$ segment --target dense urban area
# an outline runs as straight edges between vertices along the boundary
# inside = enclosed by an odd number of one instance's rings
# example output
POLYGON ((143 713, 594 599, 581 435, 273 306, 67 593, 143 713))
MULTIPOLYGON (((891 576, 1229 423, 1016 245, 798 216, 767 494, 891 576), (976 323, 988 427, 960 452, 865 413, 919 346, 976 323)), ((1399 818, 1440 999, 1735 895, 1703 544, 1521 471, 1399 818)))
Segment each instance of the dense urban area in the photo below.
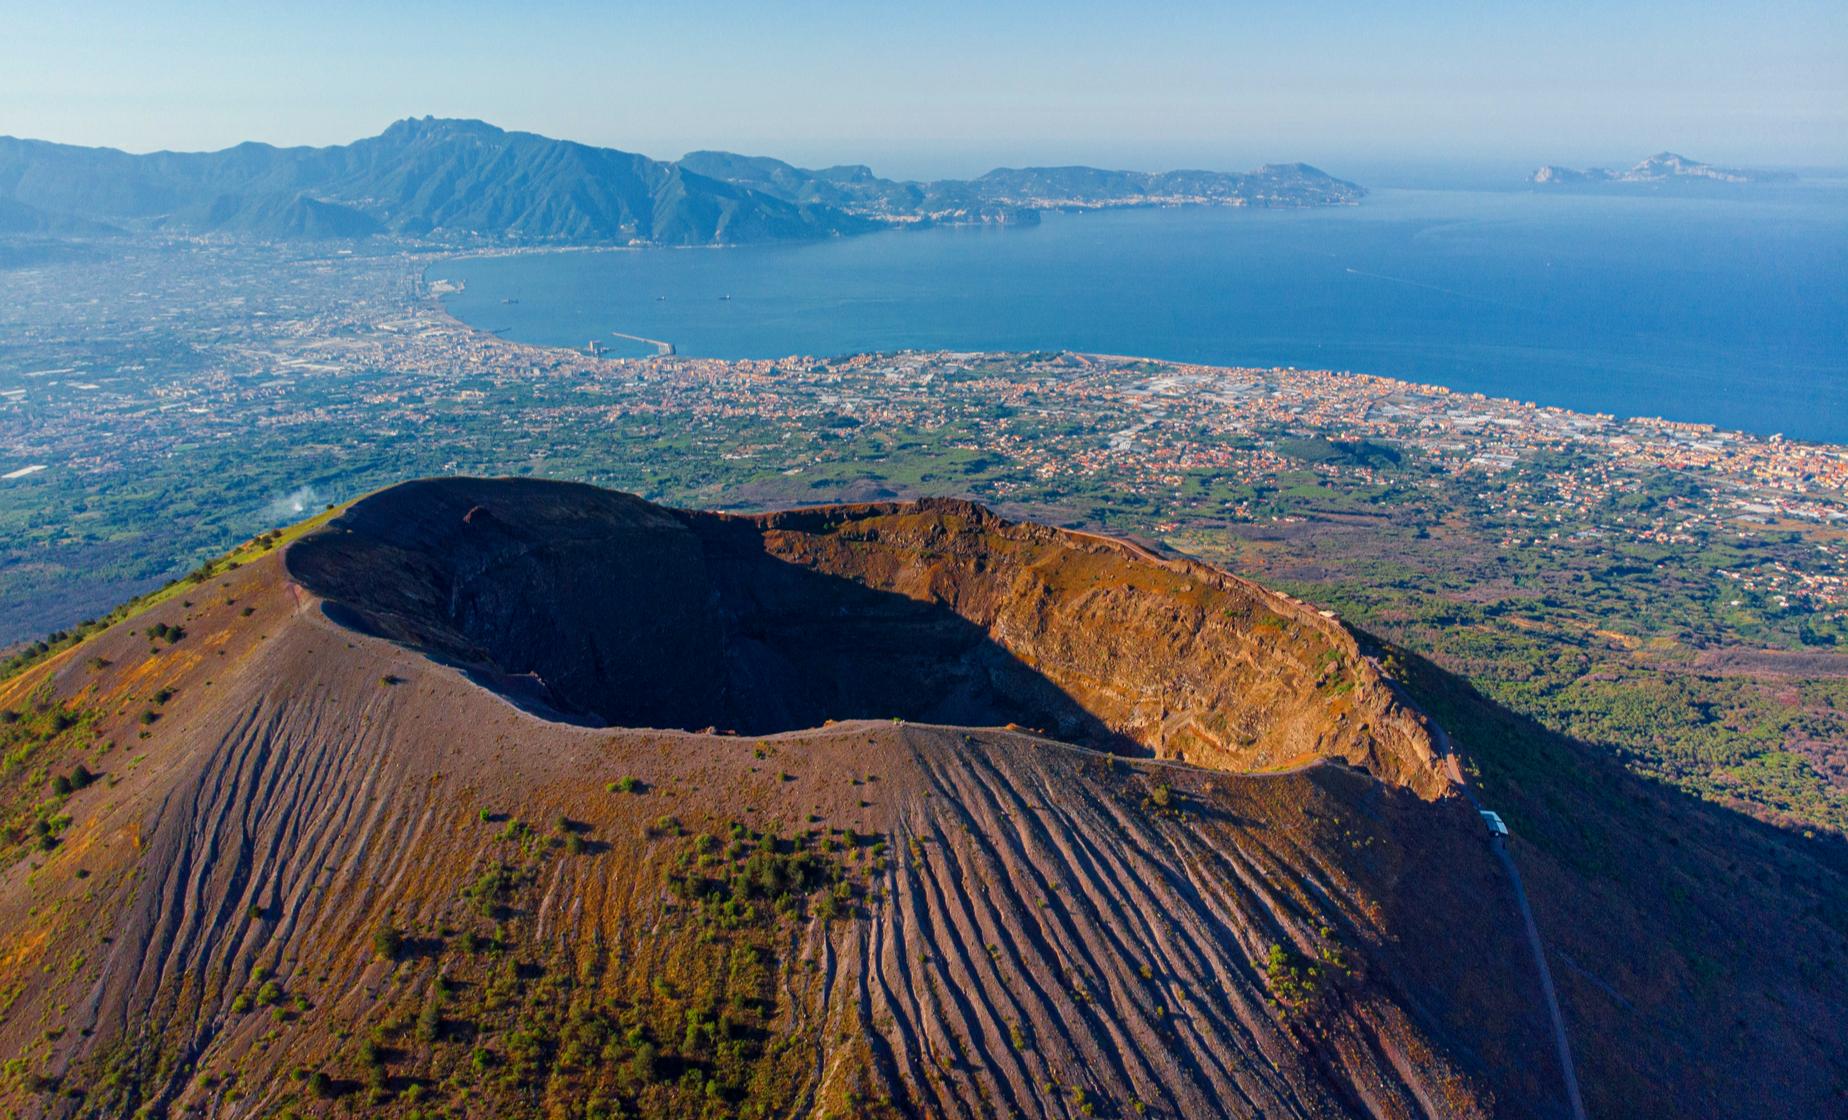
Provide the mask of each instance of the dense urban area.
POLYGON ((741 509, 938 494, 967 495, 1009 513, 1129 535, 1244 572, 1335 611, 1350 624, 1431 659, 1517 711, 1616 754, 1634 769, 1795 830, 1841 835, 1848 818, 1848 450, 1662 421, 1590 415, 1342 372, 1212 368, 1098 355, 910 353, 751 361, 613 358, 512 343, 452 320, 424 277, 437 257, 398 251, 324 255, 202 241, 17 244, 0 252, 10 297, 0 304, 0 639, 28 658, 39 637, 66 630, 254 535, 403 478, 451 473, 526 474, 586 480, 679 505, 741 509))

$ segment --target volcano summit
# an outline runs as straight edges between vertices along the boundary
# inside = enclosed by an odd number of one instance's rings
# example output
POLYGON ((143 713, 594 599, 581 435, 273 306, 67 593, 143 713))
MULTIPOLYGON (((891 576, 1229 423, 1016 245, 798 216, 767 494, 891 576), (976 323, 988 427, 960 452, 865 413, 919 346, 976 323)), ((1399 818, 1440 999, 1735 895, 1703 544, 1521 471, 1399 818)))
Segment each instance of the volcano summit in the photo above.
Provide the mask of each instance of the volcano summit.
MULTIPOLYGON (((406 483, 362 500, 280 547, 266 537, 77 647, 0 684, 8 758, 0 897, 0 1049, 10 1055, 3 1105, 23 1115, 774 1116, 1563 1116, 1562 1069, 1510 884, 1456 778, 1466 771, 1364 644, 1323 613, 1220 571, 1094 536, 1011 522, 961 500, 823 508, 748 517, 681 511, 573 483, 456 479, 406 483)), ((1799 1029, 1736 1039, 1753 1079, 1707 1086, 1693 1045, 1707 993, 1657 990, 1597 1003, 1588 981, 1564 985, 1572 1029, 1631 1043, 1585 1061, 1589 1102, 1680 1115, 1747 1115, 1768 1090, 1826 1106, 1839 1065, 1829 974, 1759 960, 1726 980, 1726 1000, 1822 997, 1799 1029)), ((1618 786, 1627 812, 1676 839, 1672 857, 1611 853, 1592 888, 1534 849, 1539 911, 1561 938, 1555 968, 1666 969, 1645 883, 1704 876, 1756 840, 1642 790, 1618 786)), ((1753 914, 1676 920, 1716 953, 1759 942, 1831 959, 1828 919, 1808 905, 1835 887, 1834 868, 1782 862, 1813 885, 1753 914)), ((1625 827, 1597 805, 1567 807, 1542 766, 1526 776, 1516 824, 1560 803, 1578 836, 1602 845, 1625 827)))

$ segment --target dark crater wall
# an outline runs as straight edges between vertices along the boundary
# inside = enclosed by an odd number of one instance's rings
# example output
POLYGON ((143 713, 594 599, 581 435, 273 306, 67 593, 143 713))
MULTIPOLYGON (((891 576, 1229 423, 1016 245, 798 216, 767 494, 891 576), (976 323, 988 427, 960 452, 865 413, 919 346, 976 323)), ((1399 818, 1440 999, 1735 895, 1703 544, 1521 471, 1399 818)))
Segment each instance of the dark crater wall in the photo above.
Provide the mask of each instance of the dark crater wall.
POLYGON ((628 495, 577 484, 517 479, 444 479, 409 483, 370 497, 288 550, 288 571, 346 625, 414 646, 462 667, 516 699, 536 700, 567 718, 603 725, 733 730, 751 735, 815 726, 829 719, 874 717, 974 725, 1021 723, 1094 745, 1140 750, 947 606, 875 589, 768 554, 757 520, 664 509, 628 495))

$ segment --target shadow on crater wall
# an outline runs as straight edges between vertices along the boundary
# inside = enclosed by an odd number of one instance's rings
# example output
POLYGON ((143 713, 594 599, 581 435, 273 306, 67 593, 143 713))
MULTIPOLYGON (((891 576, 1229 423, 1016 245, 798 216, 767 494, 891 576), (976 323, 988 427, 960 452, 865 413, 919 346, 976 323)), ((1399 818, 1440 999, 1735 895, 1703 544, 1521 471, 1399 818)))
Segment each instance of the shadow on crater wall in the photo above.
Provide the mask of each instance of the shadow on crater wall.
POLYGON ((755 735, 816 726, 830 719, 887 718, 973 726, 1018 723, 1079 743, 1126 753, 1148 753, 944 604, 879 590, 770 555, 758 522, 668 510, 616 492, 554 481, 453 479, 410 483, 369 498, 288 550, 289 571, 346 625, 411 645, 463 668, 518 702, 539 702, 564 718, 600 725, 730 730, 755 735))

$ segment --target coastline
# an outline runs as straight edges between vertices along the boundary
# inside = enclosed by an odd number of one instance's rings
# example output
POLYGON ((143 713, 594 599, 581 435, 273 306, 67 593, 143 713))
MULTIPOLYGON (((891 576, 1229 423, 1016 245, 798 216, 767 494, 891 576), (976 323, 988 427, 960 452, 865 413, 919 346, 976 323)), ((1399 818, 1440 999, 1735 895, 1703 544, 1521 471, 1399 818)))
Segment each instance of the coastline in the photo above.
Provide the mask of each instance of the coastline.
MULTIPOLYGON (((1640 428, 1646 430, 1803 449, 1848 460, 1848 443, 1770 436, 1704 421, 1684 421, 1658 416, 1607 413, 1539 403, 1387 375, 1350 370, 1297 366, 1254 366, 1182 361, 1154 356, 1058 349, 1051 352, 1083 362, 1107 365, 1155 365, 1181 374, 1276 375, 1300 378, 1310 389, 1320 379, 1346 381, 1391 393, 1405 393, 1497 407, 1523 414, 1592 427, 1640 428)), ((513 339, 476 326, 456 316, 439 297, 424 296, 421 302, 446 325, 465 331, 478 341, 550 358, 570 357, 593 360, 612 366, 645 365, 666 362, 750 369, 876 362, 897 359, 1020 358, 1031 352, 944 348, 908 348, 860 351, 836 355, 792 354, 762 358, 717 358, 683 354, 635 356, 590 354, 579 348, 513 339)))
MULTIPOLYGON (((512 262, 528 252, 602 253, 605 249, 517 249, 445 255, 420 266, 424 281, 466 279, 469 293, 446 301, 457 317, 536 342, 569 347, 612 330, 674 342, 679 352, 738 360, 916 350, 1137 354, 1185 364, 1342 370, 1599 415, 1646 418, 1818 442, 1848 443, 1848 356, 1830 326, 1841 303, 1812 282, 1794 303, 1761 283, 1735 291, 1720 281, 1764 262, 1725 256, 1723 240, 1783 219, 1781 210, 1724 202, 1702 204, 1688 246, 1679 245, 1680 202, 1640 219, 1636 207, 1591 199, 1540 201, 1522 193, 1385 191, 1367 206, 1273 213, 1263 220, 1231 207, 1050 216, 1042 227, 1004 240, 967 234, 753 246, 760 253, 712 257, 608 255, 512 262), (1621 289, 1691 252, 1706 263, 1660 288, 1661 300, 1637 312, 1608 314, 1621 289), (1597 245, 1642 219, 1644 241, 1615 254, 1597 245), (524 304, 499 315, 497 297, 524 304), (734 304, 707 306, 722 293, 736 294, 734 304)), ((1814 278, 1846 223, 1826 207, 1806 209, 1798 278, 1814 278)))

